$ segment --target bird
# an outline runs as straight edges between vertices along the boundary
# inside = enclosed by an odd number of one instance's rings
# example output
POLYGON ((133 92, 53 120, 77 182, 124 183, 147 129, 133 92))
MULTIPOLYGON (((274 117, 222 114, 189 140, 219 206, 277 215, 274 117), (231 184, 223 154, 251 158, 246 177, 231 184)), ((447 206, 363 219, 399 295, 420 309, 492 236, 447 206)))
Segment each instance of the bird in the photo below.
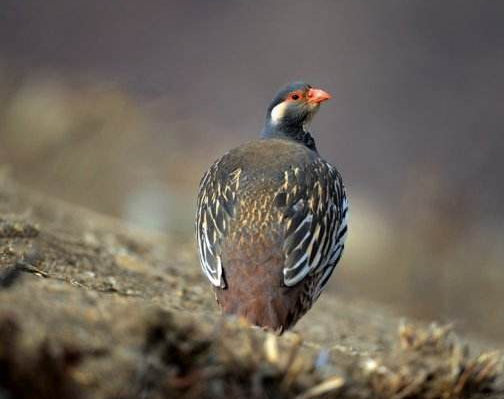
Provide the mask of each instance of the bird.
POLYGON ((265 122, 259 138, 232 149, 212 164, 201 179, 197 200, 196 223, 196 236, 200 263, 203 272, 213 287, 216 300, 224 313, 236 315, 248 323, 280 334, 293 327, 312 306, 326 286, 343 252, 348 232, 348 204, 345 186, 337 169, 320 156, 314 139, 309 130, 309 125, 321 104, 332 97, 329 93, 303 82, 294 82, 280 89, 268 107, 265 122))

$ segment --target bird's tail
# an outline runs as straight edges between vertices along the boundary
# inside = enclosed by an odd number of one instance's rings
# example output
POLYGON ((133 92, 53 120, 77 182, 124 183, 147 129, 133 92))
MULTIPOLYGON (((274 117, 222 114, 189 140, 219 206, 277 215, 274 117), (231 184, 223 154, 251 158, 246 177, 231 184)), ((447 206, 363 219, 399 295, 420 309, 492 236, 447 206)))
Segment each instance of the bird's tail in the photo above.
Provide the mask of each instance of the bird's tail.
POLYGON ((295 287, 290 288, 283 286, 281 273, 283 262, 280 266, 277 259, 271 259, 260 265, 255 265, 242 261, 231 261, 225 266, 226 289, 216 289, 217 299, 224 312, 237 315, 246 319, 249 323, 281 333, 291 325, 294 320, 299 293, 299 289, 295 287))

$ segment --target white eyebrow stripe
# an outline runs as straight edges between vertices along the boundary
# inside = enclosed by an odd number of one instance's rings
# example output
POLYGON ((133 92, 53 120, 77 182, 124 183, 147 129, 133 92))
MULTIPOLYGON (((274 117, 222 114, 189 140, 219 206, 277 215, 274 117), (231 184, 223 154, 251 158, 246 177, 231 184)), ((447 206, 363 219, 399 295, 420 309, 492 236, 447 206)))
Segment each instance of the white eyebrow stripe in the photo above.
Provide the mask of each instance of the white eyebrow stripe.
POLYGON ((275 106, 272 110, 270 114, 272 122, 276 124, 280 122, 283 118, 285 114, 288 104, 285 100, 275 106))

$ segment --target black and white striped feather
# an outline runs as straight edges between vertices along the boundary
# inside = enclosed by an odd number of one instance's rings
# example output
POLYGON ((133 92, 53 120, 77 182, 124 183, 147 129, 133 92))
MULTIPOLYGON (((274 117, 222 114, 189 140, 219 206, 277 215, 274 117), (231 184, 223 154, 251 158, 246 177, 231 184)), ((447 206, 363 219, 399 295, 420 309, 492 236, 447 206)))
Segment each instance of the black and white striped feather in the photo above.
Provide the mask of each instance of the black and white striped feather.
POLYGON ((282 198, 284 209, 284 236, 283 251, 285 255, 285 264, 283 270, 283 281, 286 286, 295 286, 309 277, 316 280, 310 295, 314 301, 321 293, 341 256, 347 234, 347 225, 348 205, 344 188, 341 177, 336 168, 319 158, 304 168, 294 167, 285 172, 284 186, 277 196, 282 198))
POLYGON ((203 272, 214 286, 224 288, 225 284, 223 277, 223 271, 221 254, 222 242, 228 232, 231 220, 235 217, 236 213, 235 207, 241 170, 237 169, 225 177, 225 182, 221 181, 219 168, 222 158, 210 167, 201 180, 198 197, 196 225, 200 262, 203 272))

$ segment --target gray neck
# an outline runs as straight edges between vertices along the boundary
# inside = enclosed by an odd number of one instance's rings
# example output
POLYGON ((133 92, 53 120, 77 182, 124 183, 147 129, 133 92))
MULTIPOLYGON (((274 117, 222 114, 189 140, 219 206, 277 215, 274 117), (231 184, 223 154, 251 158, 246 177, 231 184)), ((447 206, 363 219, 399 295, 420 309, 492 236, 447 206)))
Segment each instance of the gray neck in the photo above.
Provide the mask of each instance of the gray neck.
POLYGON ((315 141, 309 132, 305 130, 303 125, 291 125, 293 126, 285 125, 277 125, 273 123, 268 119, 265 124, 264 128, 261 132, 261 137, 266 139, 271 138, 290 139, 303 144, 312 150, 317 152, 315 141))

